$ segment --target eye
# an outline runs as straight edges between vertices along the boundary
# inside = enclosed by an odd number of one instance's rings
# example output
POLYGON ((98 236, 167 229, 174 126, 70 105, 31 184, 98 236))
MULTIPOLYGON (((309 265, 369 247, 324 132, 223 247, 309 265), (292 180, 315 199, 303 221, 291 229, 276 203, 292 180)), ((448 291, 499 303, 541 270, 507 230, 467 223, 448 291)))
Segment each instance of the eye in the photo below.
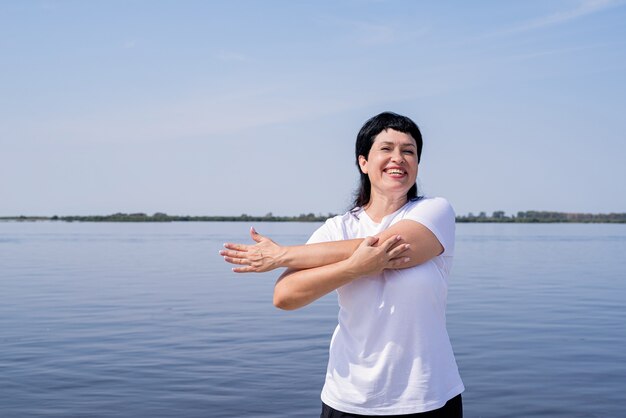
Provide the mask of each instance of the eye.
POLYGON ((407 154, 413 155, 414 153, 414 151, 409 149, 410 150, 404 150, 404 153, 407 154))
POLYGON ((389 151, 390 149, 390 147, 386 146, 384 146, 380 148, 381 150, 385 151, 389 151))

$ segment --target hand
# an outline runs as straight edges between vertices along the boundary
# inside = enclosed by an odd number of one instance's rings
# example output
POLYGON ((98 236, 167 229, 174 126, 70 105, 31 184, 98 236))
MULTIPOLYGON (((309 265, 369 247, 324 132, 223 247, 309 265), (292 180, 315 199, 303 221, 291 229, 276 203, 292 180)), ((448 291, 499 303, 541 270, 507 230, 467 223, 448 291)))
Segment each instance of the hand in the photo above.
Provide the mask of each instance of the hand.
POLYGON ((246 267, 235 267, 231 271, 239 273, 256 272, 266 272, 281 267, 280 262, 280 257, 284 252, 283 248, 270 239, 261 235, 252 227, 250 231, 251 238, 257 243, 253 245, 249 245, 229 243, 224 244, 226 250, 222 250, 218 253, 224 257, 225 261, 232 264, 242 265, 246 267))
POLYGON ((405 244, 399 243, 401 236, 397 235, 389 238, 383 242, 378 246, 374 246, 378 241, 379 237, 367 237, 348 260, 351 266, 351 270, 359 277, 380 273, 385 269, 393 269, 400 268, 411 260, 408 257, 401 255, 410 248, 410 244, 405 244))

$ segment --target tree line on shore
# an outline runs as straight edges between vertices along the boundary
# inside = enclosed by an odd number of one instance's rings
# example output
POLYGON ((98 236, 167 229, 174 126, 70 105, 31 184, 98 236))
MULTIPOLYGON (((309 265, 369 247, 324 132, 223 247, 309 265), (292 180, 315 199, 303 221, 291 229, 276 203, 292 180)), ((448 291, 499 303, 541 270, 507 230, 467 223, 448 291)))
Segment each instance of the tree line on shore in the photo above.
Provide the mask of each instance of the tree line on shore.
POLYGON ((464 222, 515 223, 626 223, 626 213, 593 214, 587 213, 574 213, 543 211, 521 211, 514 215, 507 216, 504 211, 494 211, 490 216, 481 211, 478 215, 470 214, 455 217, 457 222, 464 222))
MULTIPOLYGON (((23 221, 54 221, 77 222, 207 222, 321 222, 336 215, 331 213, 324 215, 311 213, 294 216, 275 216, 270 212, 263 216, 256 216, 245 214, 237 216, 188 216, 172 215, 159 212, 150 215, 143 213, 117 213, 109 215, 75 216, 22 216, 0 217, 0 220, 23 221)), ((514 215, 506 215, 504 211, 494 211, 490 216, 481 211, 478 215, 470 214, 457 216, 456 221, 460 223, 626 223, 626 213, 593 214, 585 213, 573 213, 542 211, 521 211, 514 215)))

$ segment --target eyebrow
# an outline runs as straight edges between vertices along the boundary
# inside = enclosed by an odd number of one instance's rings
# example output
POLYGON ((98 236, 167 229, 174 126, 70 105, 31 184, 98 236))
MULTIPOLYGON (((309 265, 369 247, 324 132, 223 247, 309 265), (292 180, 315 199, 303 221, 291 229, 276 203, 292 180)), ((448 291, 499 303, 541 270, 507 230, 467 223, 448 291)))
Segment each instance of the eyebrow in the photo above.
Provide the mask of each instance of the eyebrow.
MULTIPOLYGON (((384 145, 395 145, 395 143, 393 142, 388 141, 384 141, 379 144, 384 145)), ((406 143, 402 144, 399 145, 403 146, 409 146, 417 148, 416 147, 416 145, 412 143, 406 143)))

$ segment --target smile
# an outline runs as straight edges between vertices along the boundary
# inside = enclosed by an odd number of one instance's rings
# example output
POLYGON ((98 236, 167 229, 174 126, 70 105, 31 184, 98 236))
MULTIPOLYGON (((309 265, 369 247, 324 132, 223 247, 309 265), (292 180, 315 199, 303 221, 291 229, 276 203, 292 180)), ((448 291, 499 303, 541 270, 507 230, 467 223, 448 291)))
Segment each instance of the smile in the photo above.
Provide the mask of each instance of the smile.
POLYGON ((406 173, 406 171, 402 169, 398 168, 389 168, 384 170, 388 175, 393 176, 404 176, 406 173))

